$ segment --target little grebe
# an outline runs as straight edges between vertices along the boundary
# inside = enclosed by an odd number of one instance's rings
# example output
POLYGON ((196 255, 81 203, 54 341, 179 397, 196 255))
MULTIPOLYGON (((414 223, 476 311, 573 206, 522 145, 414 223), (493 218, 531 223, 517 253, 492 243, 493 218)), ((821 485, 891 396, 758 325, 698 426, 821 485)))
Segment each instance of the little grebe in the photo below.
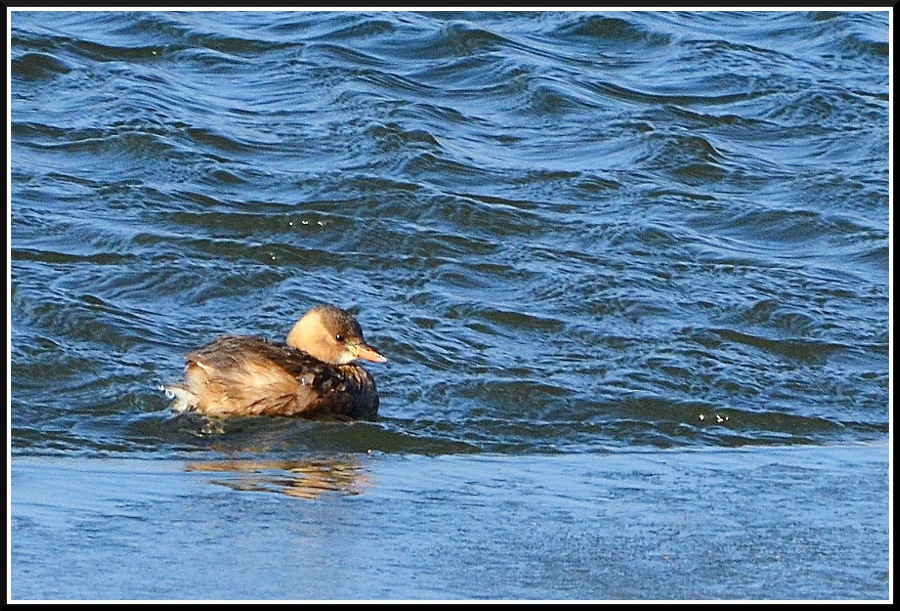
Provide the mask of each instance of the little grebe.
POLYGON ((177 412, 192 411, 212 416, 251 415, 315 417, 336 416, 364 420, 376 420, 379 401, 374 380, 370 373, 353 362, 359 359, 384 363, 386 358, 365 341, 359 324, 351 314, 334 306, 320 305, 307 312, 295 325, 287 337, 287 345, 277 344, 265 338, 252 336, 221 336, 208 345, 187 354, 184 381, 167 387, 166 392, 174 398, 172 409, 177 412))

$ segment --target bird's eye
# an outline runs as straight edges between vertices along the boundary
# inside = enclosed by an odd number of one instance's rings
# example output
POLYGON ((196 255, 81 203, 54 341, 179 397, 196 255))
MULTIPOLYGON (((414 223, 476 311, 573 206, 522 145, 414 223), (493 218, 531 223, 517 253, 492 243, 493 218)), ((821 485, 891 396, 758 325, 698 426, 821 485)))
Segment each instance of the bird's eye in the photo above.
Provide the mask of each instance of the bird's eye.
POLYGON ((344 340, 344 336, 341 334, 339 333, 335 335, 335 337, 336 341, 341 342, 344 340))

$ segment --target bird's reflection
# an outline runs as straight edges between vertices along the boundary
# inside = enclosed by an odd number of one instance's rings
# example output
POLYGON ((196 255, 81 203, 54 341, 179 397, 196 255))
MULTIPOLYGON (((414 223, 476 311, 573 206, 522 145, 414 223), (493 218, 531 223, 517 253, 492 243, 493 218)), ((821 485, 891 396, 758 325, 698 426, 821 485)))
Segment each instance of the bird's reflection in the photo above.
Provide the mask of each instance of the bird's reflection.
POLYGON ((370 477, 362 463, 354 459, 312 458, 300 460, 234 460, 191 462, 186 464, 185 469, 190 472, 204 472, 229 474, 228 479, 213 479, 212 483, 225 486, 237 491, 274 492, 301 499, 314 499, 326 493, 336 493, 346 495, 361 495, 370 483, 370 477))

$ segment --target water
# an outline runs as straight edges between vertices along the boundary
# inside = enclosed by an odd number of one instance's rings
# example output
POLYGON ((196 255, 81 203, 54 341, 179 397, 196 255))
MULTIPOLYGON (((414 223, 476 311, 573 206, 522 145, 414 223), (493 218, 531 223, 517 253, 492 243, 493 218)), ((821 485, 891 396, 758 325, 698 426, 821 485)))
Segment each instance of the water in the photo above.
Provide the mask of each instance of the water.
POLYGON ((889 288, 889 12, 502 13, 378 12, 15 12, 11 13, 10 374, 13 598, 888 598, 889 288), (236 418, 214 431, 194 417, 172 415, 157 385, 180 377, 184 353, 225 331, 283 337, 300 314, 319 301, 350 308, 389 363, 371 366, 381 394, 380 421, 372 425, 236 418), (244 571, 240 589, 162 577, 171 544, 186 546, 212 569, 222 564, 216 523, 246 543, 239 566, 263 566, 299 539, 277 535, 291 513, 303 511, 310 528, 325 528, 374 503, 397 509, 356 520, 320 558, 357 556, 380 567, 374 573, 351 561, 344 572, 302 572, 293 589, 272 585, 270 572, 244 571), (716 518, 759 538, 760 549, 782 549, 796 532, 809 544, 773 570, 772 555, 731 553, 727 545, 690 538, 674 566, 640 557, 595 555, 605 535, 635 538, 622 525, 644 523, 644 503, 666 503, 675 494, 682 515, 705 514, 716 497, 716 518), (673 491, 632 503, 583 473, 604 468, 640 491, 644 461, 668 470, 673 491), (692 475, 710 455, 754 474, 747 483, 698 485, 692 475), (446 524, 469 523, 472 502, 495 521, 472 527, 447 557, 425 552, 454 539, 446 524), (325 474, 325 495, 282 494, 310 462, 325 474), (447 562, 465 555, 528 560, 499 563, 497 573, 451 571, 447 562), (212 516, 180 522, 175 543, 160 534, 161 521, 211 503, 212 516), (119 567, 136 563, 160 578, 157 588, 141 587, 121 570, 101 575, 111 560, 119 567), (508 524, 561 512, 570 518, 519 538, 508 524), (759 494, 760 472, 785 470, 785 498, 759 494), (812 527, 833 497, 847 504, 825 535, 812 527), (59 580, 75 549, 105 559, 59 580), (807 507, 794 534, 778 522, 783 503, 807 507), (348 494, 334 474, 361 470, 370 483, 348 494), (408 542, 385 548, 380 535, 401 518, 408 542), (717 563, 734 588, 705 579, 683 583, 717 563), (80 512, 108 516, 109 524, 69 519, 70 503, 80 512), (45 554, 62 528, 75 546, 45 554), (597 520, 597 499, 608 499, 616 520, 597 520), (241 476, 263 464, 268 480, 249 484, 241 476), (636 576, 659 587, 647 592, 623 585, 636 576), (201 467, 221 464, 225 486, 201 467), (562 492, 568 480, 582 482, 570 498, 562 492), (583 570, 560 576, 575 558, 583 570), (588 540, 581 523, 602 529, 588 540), (95 502, 98 485, 114 491, 95 502), (56 473, 68 492, 57 497, 56 473))
POLYGON ((18 598, 189 599, 689 599, 854 598, 883 596, 888 580, 885 481, 888 477, 884 446, 807 446, 790 448, 622 451, 604 455, 579 454, 537 455, 347 456, 297 460, 225 460, 175 461, 18 457, 13 470, 14 521, 12 594, 18 598))

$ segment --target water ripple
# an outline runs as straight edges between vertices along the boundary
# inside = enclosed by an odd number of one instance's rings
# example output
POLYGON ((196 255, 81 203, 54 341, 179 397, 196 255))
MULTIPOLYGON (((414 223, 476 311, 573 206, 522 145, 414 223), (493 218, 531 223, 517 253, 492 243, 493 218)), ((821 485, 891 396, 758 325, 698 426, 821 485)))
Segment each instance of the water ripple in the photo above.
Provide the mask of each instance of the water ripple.
POLYGON ((882 13, 539 12, 516 13, 360 12, 14 13, 11 31, 11 398, 13 447, 22 452, 175 454, 339 452, 578 452, 639 445, 660 447, 844 442, 885 436, 889 422, 888 25, 882 13), (169 413, 156 385, 180 376, 183 353, 225 331, 282 337, 307 306, 324 301, 351 308, 390 361, 373 369, 382 398, 381 423, 360 425, 238 419, 220 431, 169 413))

